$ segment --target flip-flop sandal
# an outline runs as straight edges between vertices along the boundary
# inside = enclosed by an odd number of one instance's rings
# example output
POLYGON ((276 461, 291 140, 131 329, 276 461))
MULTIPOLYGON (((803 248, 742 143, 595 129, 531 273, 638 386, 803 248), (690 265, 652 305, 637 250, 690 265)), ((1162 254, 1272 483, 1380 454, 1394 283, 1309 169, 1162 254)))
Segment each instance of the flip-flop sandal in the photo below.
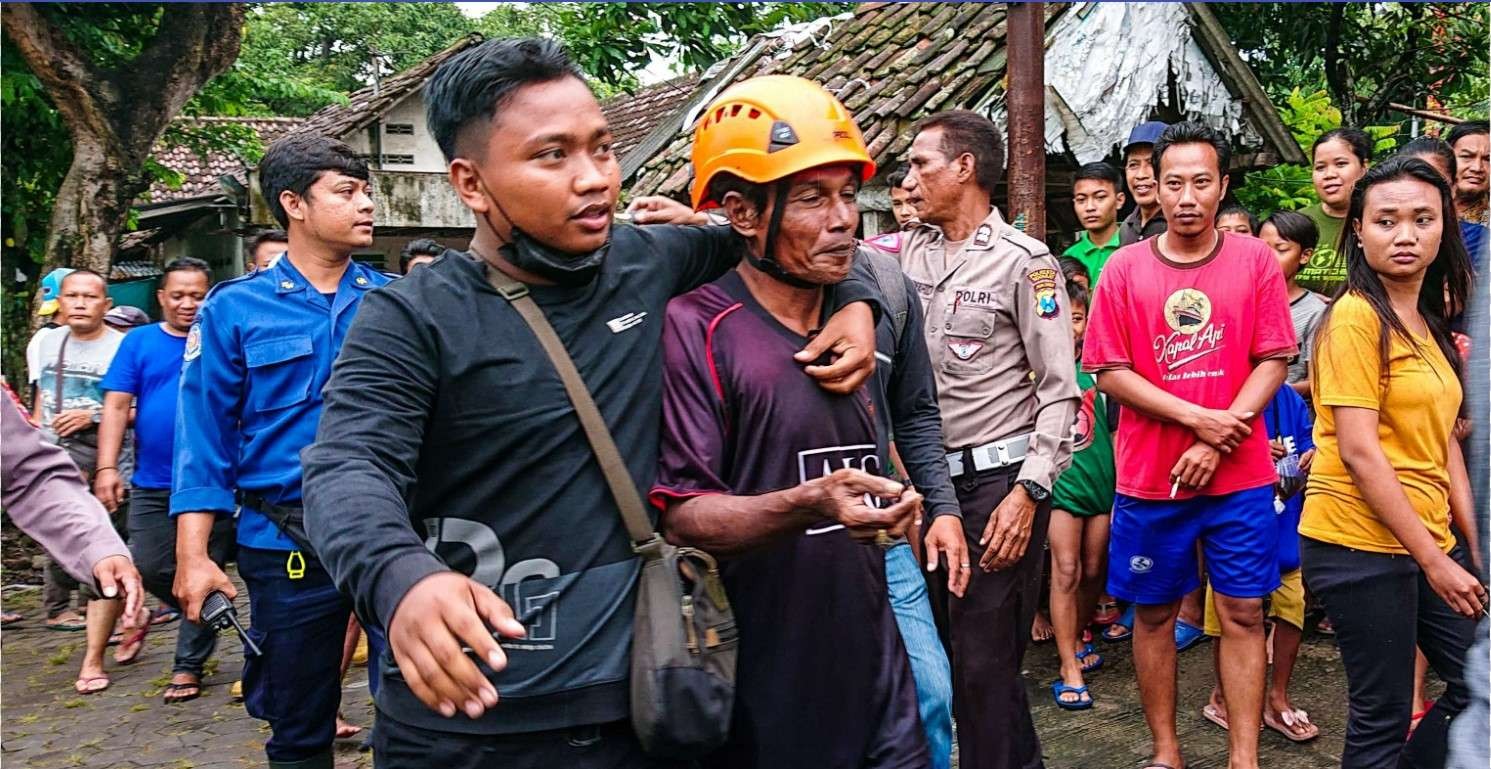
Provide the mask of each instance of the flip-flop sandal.
POLYGON ((92 695, 106 690, 112 684, 108 676, 94 676, 85 678, 81 677, 75 681, 75 689, 78 694, 85 695, 92 695), (103 682, 103 686, 94 686, 94 682, 103 682))
POLYGON ((1101 654, 1096 651, 1092 644, 1088 643, 1083 649, 1076 653, 1075 657, 1082 667, 1082 673, 1085 675, 1101 669, 1104 663, 1104 659, 1101 654), (1095 658, 1095 661, 1089 664, 1088 660, 1095 658))
POLYGON ((1310 722, 1306 711, 1297 708, 1289 711, 1281 711, 1280 715, 1283 723, 1275 720, 1265 711, 1263 718, 1264 725, 1278 732, 1290 741, 1298 743, 1310 741, 1319 736, 1319 729, 1310 722), (1295 726, 1305 727, 1309 730, 1305 735, 1297 734, 1290 728, 1295 726))
POLYGON ((151 616, 150 623, 153 626, 167 624, 175 621, 179 619, 182 614, 177 610, 162 606, 154 611, 151 616))
POLYGON ((1183 764, 1181 767, 1175 767, 1169 764, 1155 761, 1152 761, 1144 765, 1143 769, 1185 769, 1183 764))
POLYGON ((69 619, 62 622, 54 622, 48 621, 43 625, 49 630, 64 632, 76 632, 86 630, 86 620, 80 617, 73 619, 69 619))
POLYGON ((1230 727, 1227 717, 1213 704, 1209 702, 1203 707, 1202 712, 1203 717, 1225 730, 1230 732, 1230 727))
POLYGON ((149 625, 147 623, 129 634, 119 645, 119 651, 133 645, 134 652, 126 656, 121 656, 117 650, 114 658, 116 663, 120 665, 131 665, 138 661, 143 652, 149 625))
POLYGON ((1207 637, 1203 629, 1177 617, 1174 631, 1176 648, 1177 652, 1183 652, 1195 646, 1207 637))
POLYGON ((24 616, 18 612, 13 612, 7 611, 0 614, 0 626, 8 626, 17 623, 24 619, 24 616))
POLYGON ((1412 714, 1408 731, 1410 738, 1423 719, 1434 706, 1436 700, 1426 700, 1422 705, 1422 710, 1412 714))
POLYGON ((163 702, 167 704, 178 704, 188 702, 199 698, 203 692, 201 682, 196 683, 169 683, 164 687, 163 702), (173 696, 182 691, 190 691, 190 694, 184 694, 173 696))
POLYGON ((1135 621, 1135 609, 1132 603, 1116 621, 1108 625, 1101 635, 1105 642, 1119 642, 1129 639, 1133 633, 1132 629, 1135 621), (1118 633, 1113 632, 1115 628, 1120 629, 1118 633))
POLYGON ((1054 703, 1063 710, 1072 711, 1086 710, 1092 707, 1094 702, 1086 686, 1074 687, 1065 684, 1063 680, 1059 678, 1053 681, 1050 686, 1054 703), (1077 694, 1079 698, 1076 702, 1071 702, 1061 699, 1064 694, 1077 694), (1087 699, 1079 699, 1085 696, 1087 699))

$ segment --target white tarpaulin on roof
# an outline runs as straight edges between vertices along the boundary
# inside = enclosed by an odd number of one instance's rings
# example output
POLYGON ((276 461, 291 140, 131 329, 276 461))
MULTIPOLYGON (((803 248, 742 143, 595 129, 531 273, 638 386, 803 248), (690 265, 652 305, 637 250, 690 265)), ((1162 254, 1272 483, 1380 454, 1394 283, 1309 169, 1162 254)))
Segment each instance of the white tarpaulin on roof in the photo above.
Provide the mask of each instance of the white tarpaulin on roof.
MULTIPOLYGON (((1245 120, 1241 103, 1234 98, 1193 37, 1186 7, 1180 3, 1100 3, 1078 4, 1067 10, 1049 31, 1045 59, 1046 101, 1045 132, 1047 151, 1054 154, 1069 150, 1082 163, 1103 159, 1124 142, 1133 126, 1148 119, 1153 105, 1176 107, 1187 119, 1196 120, 1223 131, 1237 144, 1256 147, 1262 140, 1245 120), (1173 72, 1180 103, 1172 106, 1169 82, 1173 72)), ((988 111, 996 122, 1005 126, 1005 104, 999 103, 988 111)))

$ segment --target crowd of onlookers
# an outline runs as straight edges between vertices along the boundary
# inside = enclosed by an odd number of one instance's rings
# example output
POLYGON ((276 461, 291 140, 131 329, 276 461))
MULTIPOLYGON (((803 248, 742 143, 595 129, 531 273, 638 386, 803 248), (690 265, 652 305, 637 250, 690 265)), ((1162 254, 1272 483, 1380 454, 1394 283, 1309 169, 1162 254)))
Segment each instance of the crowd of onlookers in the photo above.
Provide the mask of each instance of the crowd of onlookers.
POLYGON ((1259 730, 1306 742, 1321 730, 1290 697, 1290 678, 1306 632, 1334 634, 1348 675, 1345 767, 1446 766, 1451 720, 1472 705, 1466 657, 1485 609, 1483 543, 1463 444, 1486 430, 1469 419, 1462 373, 1486 326, 1465 320, 1487 247, 1488 127, 1472 120, 1378 158, 1367 134, 1347 127, 1322 134, 1311 149, 1317 205, 1260 217, 1231 201, 1229 145, 1205 125, 1137 125, 1119 159, 1080 166, 1070 196, 1082 233, 1059 257, 1006 222, 992 202, 1004 155, 995 124, 969 112, 940 113, 919 125, 904 167, 888 175, 898 231, 858 243, 855 192, 877 171, 848 112, 820 86, 786 77, 724 91, 695 129, 693 207, 651 198, 631 204, 636 227, 610 228, 618 184, 600 113, 556 50, 493 40, 446 63, 426 98, 457 191, 480 220, 468 254, 422 239, 404 247, 395 278, 349 260, 373 238, 367 165, 345 146, 322 137, 292 137, 269 148, 260 177, 281 230, 248 239, 247 274, 214 289, 210 265, 188 257, 166 263, 155 295, 159 319, 111 302, 105 277, 62 268, 45 276, 21 412, 68 457, 123 539, 157 610, 115 598, 64 552, 46 570, 44 626, 87 636, 77 693, 107 689, 106 649, 121 666, 138 660, 151 628, 180 619, 166 703, 197 699, 217 633, 193 621, 211 590, 237 595, 225 569, 234 560, 248 588, 260 656, 249 659, 241 690, 251 713, 272 723, 271 764, 327 767, 330 740, 360 731, 337 715, 341 679, 363 646, 379 696, 379 761, 471 765, 480 748, 555 761, 597 740, 628 756, 635 741, 612 728, 624 716, 631 552, 608 489, 543 352, 499 301, 525 298, 491 273, 528 283, 574 357, 630 464, 668 539, 717 554, 742 628, 736 713, 721 766, 948 766, 955 732, 964 768, 1040 765, 1020 664, 1027 642, 1054 639, 1061 673, 1046 689, 1063 712, 1093 707, 1106 647, 1131 641, 1156 769, 1185 767, 1176 725, 1176 655, 1212 637, 1216 684, 1200 716, 1229 731, 1234 767, 1256 766, 1259 730), (532 193, 501 198, 482 179, 504 179, 532 193), (744 109, 771 112, 776 124, 730 123, 744 109), (1433 703, 1423 695, 1428 667, 1446 686, 1433 703), (478 92, 509 112, 464 104, 478 92))

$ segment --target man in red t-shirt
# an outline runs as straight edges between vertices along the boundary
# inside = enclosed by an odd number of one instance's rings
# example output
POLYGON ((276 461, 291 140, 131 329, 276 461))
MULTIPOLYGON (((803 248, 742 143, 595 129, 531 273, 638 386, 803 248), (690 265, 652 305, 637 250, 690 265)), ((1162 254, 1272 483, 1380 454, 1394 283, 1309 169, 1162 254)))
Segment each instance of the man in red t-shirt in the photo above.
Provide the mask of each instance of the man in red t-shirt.
POLYGON ((1231 769, 1256 769, 1265 664, 1262 599, 1279 585, 1273 487, 1275 473, 1264 429, 1255 417, 1281 385, 1296 347, 1283 277, 1269 249, 1259 240, 1216 231, 1215 214, 1227 187, 1228 145, 1218 133, 1201 124, 1183 123, 1167 128, 1155 145, 1153 157, 1168 233, 1119 249, 1105 267, 1102 287, 1095 293, 1084 343, 1084 369, 1097 372, 1099 389, 1123 405, 1116 436, 1117 490, 1110 544, 1109 592, 1137 604, 1134 648, 1141 695, 1155 744, 1150 768, 1177 769, 1184 765, 1175 728, 1175 625, 1181 597, 1199 586, 1197 543, 1201 544, 1223 627, 1222 684, 1229 700, 1231 769))

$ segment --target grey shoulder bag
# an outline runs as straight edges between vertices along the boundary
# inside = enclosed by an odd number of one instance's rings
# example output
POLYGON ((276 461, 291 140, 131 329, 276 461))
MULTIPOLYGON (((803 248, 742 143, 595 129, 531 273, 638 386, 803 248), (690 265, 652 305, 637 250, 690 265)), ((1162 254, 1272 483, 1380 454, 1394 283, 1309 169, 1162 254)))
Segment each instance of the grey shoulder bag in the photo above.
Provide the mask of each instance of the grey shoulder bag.
POLYGON ((484 263, 489 282, 525 320, 556 369, 618 507, 635 553, 643 559, 637 586, 630 669, 630 704, 632 723, 642 745, 650 755, 666 758, 695 758, 724 744, 730 729, 735 689, 737 642, 735 621, 714 558, 702 550, 671 546, 654 529, 629 471, 581 376, 563 344, 524 285, 484 263))

